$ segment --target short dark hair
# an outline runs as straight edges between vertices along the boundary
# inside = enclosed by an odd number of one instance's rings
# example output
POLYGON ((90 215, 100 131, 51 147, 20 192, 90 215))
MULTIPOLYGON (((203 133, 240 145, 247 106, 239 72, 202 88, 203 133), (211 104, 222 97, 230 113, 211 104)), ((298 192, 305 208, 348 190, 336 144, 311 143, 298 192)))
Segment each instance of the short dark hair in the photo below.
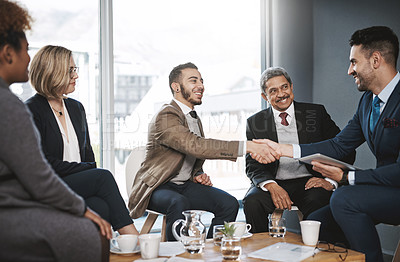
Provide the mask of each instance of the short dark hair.
POLYGON ((197 66, 190 62, 183 64, 181 64, 173 68, 169 75, 169 84, 172 94, 174 94, 174 91, 171 86, 173 82, 181 83, 182 70, 189 68, 198 70, 197 66))
POLYGON ((395 67, 397 66, 397 61, 399 53, 399 43, 398 38, 391 28, 384 26, 374 26, 364 29, 358 30, 354 32, 349 41, 350 46, 357 45, 362 45, 362 49, 367 52, 365 52, 365 56, 369 58, 374 51, 379 51, 384 59, 385 59, 386 63, 391 64, 395 67))

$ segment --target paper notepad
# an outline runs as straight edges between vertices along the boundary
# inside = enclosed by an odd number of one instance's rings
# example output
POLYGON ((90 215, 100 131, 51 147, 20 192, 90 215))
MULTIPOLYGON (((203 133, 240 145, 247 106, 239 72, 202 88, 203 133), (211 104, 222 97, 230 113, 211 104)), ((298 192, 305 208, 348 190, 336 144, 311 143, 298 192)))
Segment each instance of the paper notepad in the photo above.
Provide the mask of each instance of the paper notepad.
POLYGON ((313 256, 315 247, 304 246, 282 242, 278 243, 272 245, 253 252, 247 255, 248 257, 285 262, 293 261, 293 262, 297 261, 301 261, 307 258, 313 256))

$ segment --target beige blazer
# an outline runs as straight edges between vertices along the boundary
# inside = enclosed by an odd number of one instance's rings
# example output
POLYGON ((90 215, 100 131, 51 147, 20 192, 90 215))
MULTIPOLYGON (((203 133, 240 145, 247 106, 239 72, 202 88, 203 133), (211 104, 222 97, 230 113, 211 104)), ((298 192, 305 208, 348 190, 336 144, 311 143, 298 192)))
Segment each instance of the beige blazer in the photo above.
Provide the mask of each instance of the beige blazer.
MULTIPOLYGON (((212 139, 208 139, 196 135, 189 130, 188 124, 185 116, 176 102, 172 101, 168 104, 163 105, 159 112, 154 117, 149 125, 148 141, 146 147, 146 156, 136 176, 132 186, 132 192, 129 198, 128 206, 130 210, 130 214, 132 218, 137 218, 143 215, 148 205, 152 191, 160 185, 165 183, 178 174, 183 164, 186 154, 197 157, 192 173, 192 178, 201 170, 205 159, 225 159, 235 161, 238 156, 239 141, 225 141, 212 139)), ((201 135, 204 136, 202 124, 199 124, 201 135)))

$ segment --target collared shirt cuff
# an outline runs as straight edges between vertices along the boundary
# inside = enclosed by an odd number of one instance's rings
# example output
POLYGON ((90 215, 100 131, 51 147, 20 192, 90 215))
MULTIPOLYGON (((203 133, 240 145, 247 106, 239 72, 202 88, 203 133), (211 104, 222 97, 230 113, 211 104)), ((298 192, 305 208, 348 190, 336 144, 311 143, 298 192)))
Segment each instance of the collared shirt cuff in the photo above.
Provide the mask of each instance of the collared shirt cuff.
POLYGON ((244 141, 239 141, 238 154, 238 156, 244 156, 246 153, 247 148, 246 147, 246 142, 244 141))
POLYGON ((299 145, 300 144, 292 144, 293 150, 293 157, 294 159, 298 159, 301 158, 301 149, 299 145))
POLYGON ((338 183, 335 181, 329 178, 325 178, 325 180, 332 184, 334 187, 333 191, 338 188, 338 183))
POLYGON ((262 190, 268 192, 268 191, 264 186, 269 183, 276 183, 276 181, 272 180, 265 180, 267 181, 260 182, 258 185, 262 190))
POLYGON ((349 185, 354 185, 355 183, 355 171, 349 171, 348 175, 348 179, 349 185))

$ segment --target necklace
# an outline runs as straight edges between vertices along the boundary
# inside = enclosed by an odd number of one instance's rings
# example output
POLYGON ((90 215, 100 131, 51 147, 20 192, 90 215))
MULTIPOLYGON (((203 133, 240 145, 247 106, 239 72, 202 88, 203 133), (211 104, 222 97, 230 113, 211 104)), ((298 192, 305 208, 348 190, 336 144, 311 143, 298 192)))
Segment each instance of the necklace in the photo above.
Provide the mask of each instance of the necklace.
POLYGON ((63 114, 62 111, 62 107, 61 110, 58 110, 54 108, 54 107, 50 105, 53 110, 57 113, 58 113, 58 115, 60 118, 63 114))

